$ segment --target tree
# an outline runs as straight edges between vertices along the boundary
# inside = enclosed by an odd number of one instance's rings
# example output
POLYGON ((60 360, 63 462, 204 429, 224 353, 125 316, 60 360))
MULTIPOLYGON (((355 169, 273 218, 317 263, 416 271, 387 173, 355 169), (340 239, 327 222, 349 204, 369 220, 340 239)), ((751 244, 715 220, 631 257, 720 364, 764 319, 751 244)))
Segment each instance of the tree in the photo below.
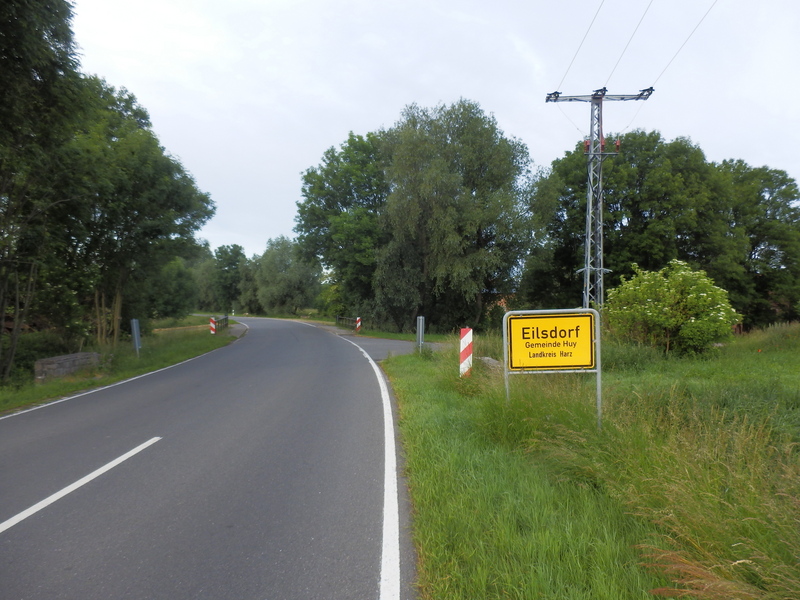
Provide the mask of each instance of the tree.
MULTIPOLYGON (((71 136, 49 152, 58 168, 50 173, 47 192, 58 200, 37 215, 32 231, 39 232, 34 239, 39 250, 37 278, 49 289, 69 290, 83 310, 84 328, 91 326, 99 342, 118 341, 121 330, 131 317, 145 318, 152 311, 145 285, 156 277, 163 267, 177 256, 188 256, 198 248, 193 234, 213 213, 213 205, 207 195, 198 190, 193 180, 180 164, 163 149, 152 131, 147 113, 128 92, 111 88, 99 78, 83 78, 76 92, 81 94, 83 110, 73 118, 71 136)), ((56 303, 39 303, 40 317, 59 323, 59 310, 70 307, 56 303)))
POLYGON ((18 339, 35 297, 36 286, 48 248, 42 216, 61 200, 48 185, 59 167, 56 151, 70 135, 72 119, 79 109, 75 91, 77 80, 75 45, 70 27, 71 5, 65 0, 5 0, 0 7, 0 232, 0 315, 5 323, 0 333, 0 379, 7 380, 12 368, 18 339))
POLYGON ((529 159, 526 147, 519 141, 505 137, 494 118, 485 114, 476 102, 462 100, 450 106, 441 106, 428 110, 413 105, 406 108, 400 121, 385 136, 389 161, 387 171, 391 192, 386 201, 382 223, 390 240, 380 250, 374 282, 379 309, 390 315, 398 325, 409 326, 417 314, 425 314, 433 324, 447 330, 464 323, 474 326, 479 323, 489 302, 512 290, 519 258, 528 241, 530 228, 524 211, 529 202, 529 159))
POLYGON ((323 315, 334 316, 339 316, 347 314, 348 309, 340 292, 339 284, 329 278, 323 278, 317 300, 317 307, 323 315))
POLYGON ((228 246, 222 245, 216 249, 214 255, 215 260, 214 281, 215 297, 217 301, 217 309, 223 311, 227 314, 234 310, 238 304, 240 292, 239 286, 240 282, 240 265, 245 258, 244 249, 240 246, 235 244, 228 246))
POLYGON ((411 326, 420 310, 424 311, 423 286, 423 259, 418 248, 412 240, 394 237, 380 251, 378 267, 375 274, 376 302, 380 316, 389 319, 400 332, 411 326))
POLYGON ((302 308, 310 307, 319 293, 320 277, 319 269, 303 259, 297 244, 283 236, 268 241, 266 250, 259 260, 259 266, 255 276, 258 287, 258 301, 267 311, 296 313, 302 308))
POLYGON ((77 76, 77 61, 75 44, 71 28, 72 11, 71 3, 66 0, 5 0, 0 7, 0 60, 3 66, 0 72, 0 121, 3 125, 0 131, 4 144, 27 131, 46 128, 47 124, 38 120, 59 119, 59 110, 68 99, 63 94, 65 79, 77 76))
POLYGON ((66 165, 58 188, 70 201, 49 212, 48 221, 59 224, 64 233, 60 240, 62 256, 68 259, 78 273, 91 279, 94 290, 94 309, 97 338, 100 343, 118 340, 121 325, 136 315, 123 313, 123 300, 127 293, 142 297, 142 284, 177 256, 187 255, 196 249, 194 234, 213 214, 214 208, 209 196, 198 189, 193 179, 177 160, 167 154, 152 131, 147 113, 127 90, 118 91, 96 78, 86 78, 83 91, 92 99, 92 106, 72 140, 64 149, 62 161, 66 165))
POLYGON ((176 257, 164 265, 160 271, 149 279, 144 287, 147 291, 146 303, 148 311, 147 316, 154 318, 182 318, 188 315, 196 308, 198 299, 198 289, 197 284, 191 272, 186 265, 186 261, 180 257, 176 257))
POLYGON ((238 304, 240 308, 244 313, 251 314, 258 314, 264 311, 258 299, 258 287, 256 279, 256 274, 260 265, 260 257, 254 256, 251 260, 244 257, 240 260, 238 269, 239 273, 238 290, 239 291, 238 304))
POLYGON ((741 231, 746 240, 738 270, 741 274, 741 281, 732 294, 732 301, 739 311, 746 315, 746 326, 762 326, 778 320, 795 320, 800 318, 800 231, 800 194, 796 183, 785 172, 764 167, 752 168, 742 161, 723 161, 720 169, 730 177, 733 185, 733 225, 741 231))
POLYGON ((729 338, 732 334, 732 327, 741 319, 729 303, 726 291, 714 285, 703 271, 692 271, 686 263, 673 259, 665 268, 657 272, 646 271, 633 264, 635 275, 629 279, 623 279, 619 287, 609 290, 604 312, 609 329, 621 338, 662 349, 667 352, 697 353, 707 351, 713 343, 729 338))
POLYGON ((187 265, 196 283, 197 287, 198 296, 196 308, 202 311, 215 311, 218 304, 216 300, 216 293, 214 287, 214 276, 215 264, 214 255, 206 240, 202 240, 202 242, 199 246, 196 256, 189 260, 187 265))
MULTIPOLYGON (((604 265, 609 271, 606 276, 606 287, 614 287, 623 275, 632 275, 631 266, 635 262, 645 269, 659 269, 673 258, 687 259, 698 230, 699 215, 716 199, 710 185, 714 167, 707 164, 700 150, 683 138, 667 144, 657 132, 646 133, 637 131, 621 137, 620 155, 605 160, 603 174, 604 198, 604 265)), ((533 286, 525 290, 526 296, 538 305, 577 306, 581 298, 582 278, 577 271, 583 267, 587 183, 586 178, 586 157, 581 143, 574 150, 554 162, 547 182, 539 186, 533 211, 548 214, 547 237, 542 245, 549 247, 552 263, 530 267, 525 279, 533 286)))
MULTIPOLYGON (((541 174, 535 183, 531 208, 532 234, 531 244, 525 255, 523 272, 521 276, 516 302, 520 307, 537 309, 573 307, 579 305, 582 292, 582 278, 577 261, 582 259, 585 228, 577 229, 577 223, 585 217, 585 206, 575 194, 566 195, 563 191, 581 185, 579 179, 572 179, 577 174, 570 169, 564 169, 568 181, 563 180, 559 171, 554 168, 541 174)), ((573 155, 569 154, 563 160, 571 160, 573 155)))
POLYGON ((325 152, 320 166, 310 168, 303 174, 302 201, 298 203, 295 230, 298 234, 298 244, 306 260, 317 260, 328 270, 346 307, 352 311, 374 298, 372 283, 376 266, 376 249, 385 243, 385 235, 379 225, 379 215, 385 203, 388 191, 381 151, 381 135, 369 132, 365 137, 351 133, 338 151, 332 147, 325 152))

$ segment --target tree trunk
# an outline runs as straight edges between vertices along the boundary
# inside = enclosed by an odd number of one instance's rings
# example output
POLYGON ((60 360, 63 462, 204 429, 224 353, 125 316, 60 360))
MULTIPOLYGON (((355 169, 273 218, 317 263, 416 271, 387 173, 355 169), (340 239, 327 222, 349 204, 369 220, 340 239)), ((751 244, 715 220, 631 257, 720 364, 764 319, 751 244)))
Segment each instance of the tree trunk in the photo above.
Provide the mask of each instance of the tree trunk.
POLYGON ((99 289, 95 289, 95 310, 96 332, 96 338, 98 345, 102 347, 106 344, 108 335, 107 320, 107 313, 105 305, 105 293, 100 291, 99 289))
POLYGON ((121 285, 118 285, 115 294, 112 306, 112 321, 113 343, 113 347, 116 348, 118 344, 120 336, 122 304, 122 294, 121 285))
MULTIPOLYGON (((13 323, 7 352, 2 359, 2 382, 8 381, 12 370, 19 337, 34 295, 36 278, 38 271, 37 263, 32 262, 29 268, 27 280, 24 285, 24 290, 20 290, 20 273, 16 270, 11 276, 14 280, 14 308, 13 323)), ((8 288, 8 278, 3 283, 4 292, 2 301, 4 326, 5 328, 5 309, 7 305, 6 295, 8 288)))
POLYGON ((7 296, 7 292, 10 275, 0 261, 0 317, 3 321, 3 327, 0 331, 0 372, 5 372, 5 365, 6 355, 3 349, 3 338, 5 334, 7 296))
POLYGON ((480 323, 483 312, 484 304, 483 299, 483 295, 480 293, 478 293, 476 298, 475 309, 475 315, 473 319, 473 324, 471 324, 472 329, 473 328, 477 327, 480 323))

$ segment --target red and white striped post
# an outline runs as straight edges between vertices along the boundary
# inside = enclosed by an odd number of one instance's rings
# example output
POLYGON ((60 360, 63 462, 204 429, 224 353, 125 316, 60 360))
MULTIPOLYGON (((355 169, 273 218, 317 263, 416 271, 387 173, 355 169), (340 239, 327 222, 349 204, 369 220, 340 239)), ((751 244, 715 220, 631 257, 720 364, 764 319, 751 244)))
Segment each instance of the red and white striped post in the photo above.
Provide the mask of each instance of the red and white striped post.
POLYGON ((357 333, 360 332, 362 324, 361 317, 357 317, 356 319, 356 323, 355 330, 357 333))
POLYGON ((210 332, 213 336, 216 332, 216 322, 214 318, 215 317, 211 317, 209 322, 210 332))
POLYGON ((472 365, 473 344, 472 337, 472 328, 462 328, 460 331, 460 377, 469 376, 472 365))

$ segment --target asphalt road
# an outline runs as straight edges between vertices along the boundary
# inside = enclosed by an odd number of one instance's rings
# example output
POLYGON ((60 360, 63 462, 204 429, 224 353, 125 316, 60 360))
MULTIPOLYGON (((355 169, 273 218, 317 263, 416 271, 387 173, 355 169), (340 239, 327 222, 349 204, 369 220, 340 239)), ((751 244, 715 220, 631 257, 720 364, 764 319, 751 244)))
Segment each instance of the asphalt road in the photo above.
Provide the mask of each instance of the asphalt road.
MULTIPOLYGON (((402 481, 396 491, 393 444, 391 423, 377 370, 357 346, 325 330, 300 323, 264 319, 240 319, 249 326, 249 333, 232 345, 170 369, 32 411, 0 419, 0 599, 58 599, 367 599, 412 598, 413 556, 407 536, 407 508, 402 481)), ((367 342, 378 359, 413 347, 367 342)))

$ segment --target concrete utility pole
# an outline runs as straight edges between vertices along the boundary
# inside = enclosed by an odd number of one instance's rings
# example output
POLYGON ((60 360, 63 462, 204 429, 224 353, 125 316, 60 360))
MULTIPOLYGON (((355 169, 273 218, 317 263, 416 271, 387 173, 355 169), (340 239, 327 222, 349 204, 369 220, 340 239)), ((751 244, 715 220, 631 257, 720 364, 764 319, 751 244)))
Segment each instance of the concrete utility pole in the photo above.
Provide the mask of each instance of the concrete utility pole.
POLYGON ((588 309, 593 305, 602 306, 604 299, 604 287, 602 209, 603 188, 602 183, 602 162, 606 156, 614 155, 618 152, 605 152, 605 144, 602 125, 602 105, 604 100, 620 101, 647 100, 654 91, 652 87, 642 90, 636 95, 608 95, 605 87, 594 91, 591 95, 575 96, 562 96, 560 92, 554 92, 547 95, 546 102, 591 102, 590 137, 586 142, 586 152, 588 159, 588 181, 586 218, 584 274, 583 307, 588 309))

